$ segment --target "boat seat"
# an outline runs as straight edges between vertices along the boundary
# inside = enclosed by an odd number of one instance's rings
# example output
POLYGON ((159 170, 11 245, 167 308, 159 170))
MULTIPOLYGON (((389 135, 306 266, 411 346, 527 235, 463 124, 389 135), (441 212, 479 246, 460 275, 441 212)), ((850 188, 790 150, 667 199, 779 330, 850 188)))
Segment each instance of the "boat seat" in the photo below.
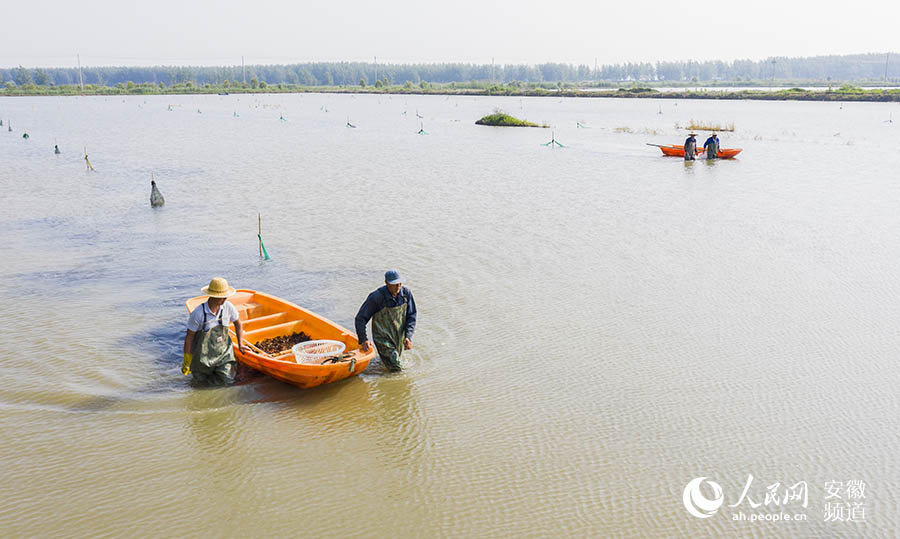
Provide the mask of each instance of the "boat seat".
POLYGON ((244 338, 251 342, 254 342, 257 336, 262 334, 274 336, 279 335, 293 333, 298 329, 302 322, 302 320, 296 320, 296 319, 268 326, 261 327, 244 332, 244 338))
POLYGON ((252 318, 256 311, 257 311, 261 308, 260 304, 252 302, 248 302, 236 305, 235 306, 239 314, 239 318, 242 322, 247 320, 248 318, 252 318))
POLYGON ((243 322, 245 331, 251 331, 266 327, 271 326, 277 323, 281 323, 286 322, 285 318, 290 317, 289 313, 283 312, 278 312, 270 314, 245 319, 243 322))

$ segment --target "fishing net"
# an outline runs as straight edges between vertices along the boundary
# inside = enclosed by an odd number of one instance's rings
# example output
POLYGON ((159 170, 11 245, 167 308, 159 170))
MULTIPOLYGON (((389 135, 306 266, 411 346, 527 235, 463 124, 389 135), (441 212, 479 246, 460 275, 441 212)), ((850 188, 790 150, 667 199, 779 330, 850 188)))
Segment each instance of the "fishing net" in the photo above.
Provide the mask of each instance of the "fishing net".
POLYGON ((260 247, 265 261, 266 260, 270 260, 270 257, 262 240, 260 234, 258 234, 259 241, 260 247))
POLYGON ((318 363, 324 359, 342 354, 346 348, 345 344, 339 341, 329 340, 313 340, 300 343, 293 346, 292 351, 296 359, 297 363, 318 363))

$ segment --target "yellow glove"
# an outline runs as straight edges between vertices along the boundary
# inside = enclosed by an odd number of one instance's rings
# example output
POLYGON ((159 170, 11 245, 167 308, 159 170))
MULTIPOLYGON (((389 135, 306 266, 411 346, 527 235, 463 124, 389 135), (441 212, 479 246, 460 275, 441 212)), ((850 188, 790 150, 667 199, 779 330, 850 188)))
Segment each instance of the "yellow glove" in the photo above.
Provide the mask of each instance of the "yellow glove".
POLYGON ((191 373, 190 368, 192 361, 193 357, 191 353, 185 353, 184 356, 183 365, 181 369, 182 373, 186 376, 191 373))

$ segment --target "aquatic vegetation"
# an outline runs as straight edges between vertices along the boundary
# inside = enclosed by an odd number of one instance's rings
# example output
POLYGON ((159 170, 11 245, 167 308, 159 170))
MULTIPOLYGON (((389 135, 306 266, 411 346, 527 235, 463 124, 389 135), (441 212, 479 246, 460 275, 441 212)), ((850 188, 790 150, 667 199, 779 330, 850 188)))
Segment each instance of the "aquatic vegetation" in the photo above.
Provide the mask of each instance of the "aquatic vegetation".
MULTIPOLYGON (((83 89, 77 84, 37 85, 32 82, 19 85, 12 81, 0 86, 0 96, 53 95, 152 95, 270 93, 361 93, 490 96, 494 95, 515 96, 543 96, 597 98, 713 99, 718 100, 773 100, 895 102, 900 101, 900 89, 880 88, 862 88, 848 83, 836 88, 822 86, 821 81, 808 81, 811 86, 821 86, 819 90, 794 87, 775 90, 763 89, 745 89, 732 91, 684 88, 680 90, 661 92, 650 86, 657 85, 680 87, 688 83, 684 81, 643 82, 644 86, 612 88, 612 82, 573 83, 529 82, 512 81, 504 83, 477 81, 440 83, 421 80, 417 83, 409 81, 399 84, 381 79, 381 86, 352 84, 347 85, 303 83, 267 83, 261 80, 246 83, 226 80, 220 83, 208 82, 198 83, 189 80, 170 84, 146 82, 109 85, 97 84, 85 84, 83 89)), ((768 86, 772 81, 741 81, 742 86, 768 86)), ((712 80, 708 86, 721 87, 730 86, 712 80)))
MULTIPOLYGON (((685 128, 690 130, 709 131, 732 132, 735 130, 734 122, 727 124, 721 124, 709 122, 698 121, 691 119, 689 123, 685 128)), ((676 123, 676 129, 681 129, 680 124, 676 123)))
POLYGON ((865 91, 863 88, 849 84, 844 84, 834 92, 841 93, 864 93, 865 91))
POLYGON ((658 90, 648 87, 633 87, 631 88, 618 88, 615 92, 621 93, 638 94, 655 93, 659 93, 658 90))
POLYGON ((652 128, 648 128, 646 127, 638 129, 634 129, 630 127, 626 126, 619 126, 621 127, 616 127, 612 130, 617 133, 623 133, 630 134, 634 133, 652 135, 657 135, 664 134, 663 130, 652 128))
POLYGON ((549 127, 546 125, 540 125, 513 117, 497 109, 494 113, 483 117, 475 122, 477 125, 498 126, 527 127, 549 127))

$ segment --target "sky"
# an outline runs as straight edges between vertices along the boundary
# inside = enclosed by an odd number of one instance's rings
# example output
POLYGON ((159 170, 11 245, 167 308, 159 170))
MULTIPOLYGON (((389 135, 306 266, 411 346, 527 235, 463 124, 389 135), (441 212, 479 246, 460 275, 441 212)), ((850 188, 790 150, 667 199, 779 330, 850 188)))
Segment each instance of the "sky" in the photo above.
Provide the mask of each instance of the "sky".
POLYGON ((402 0, 375 2, 370 0, 306 1, 163 0, 139 2, 124 0, 45 1, 3 2, 4 23, 0 35, 0 67, 75 67, 78 54, 83 65, 240 65, 242 55, 247 64, 282 64, 315 61, 375 61, 387 63, 436 63, 445 62, 523 64, 558 62, 585 65, 664 60, 763 59, 772 56, 804 56, 900 51, 897 28, 900 17, 900 2, 882 0, 838 7, 826 2, 758 0, 754 2, 617 1, 536 1, 458 0, 443 2, 402 0))

